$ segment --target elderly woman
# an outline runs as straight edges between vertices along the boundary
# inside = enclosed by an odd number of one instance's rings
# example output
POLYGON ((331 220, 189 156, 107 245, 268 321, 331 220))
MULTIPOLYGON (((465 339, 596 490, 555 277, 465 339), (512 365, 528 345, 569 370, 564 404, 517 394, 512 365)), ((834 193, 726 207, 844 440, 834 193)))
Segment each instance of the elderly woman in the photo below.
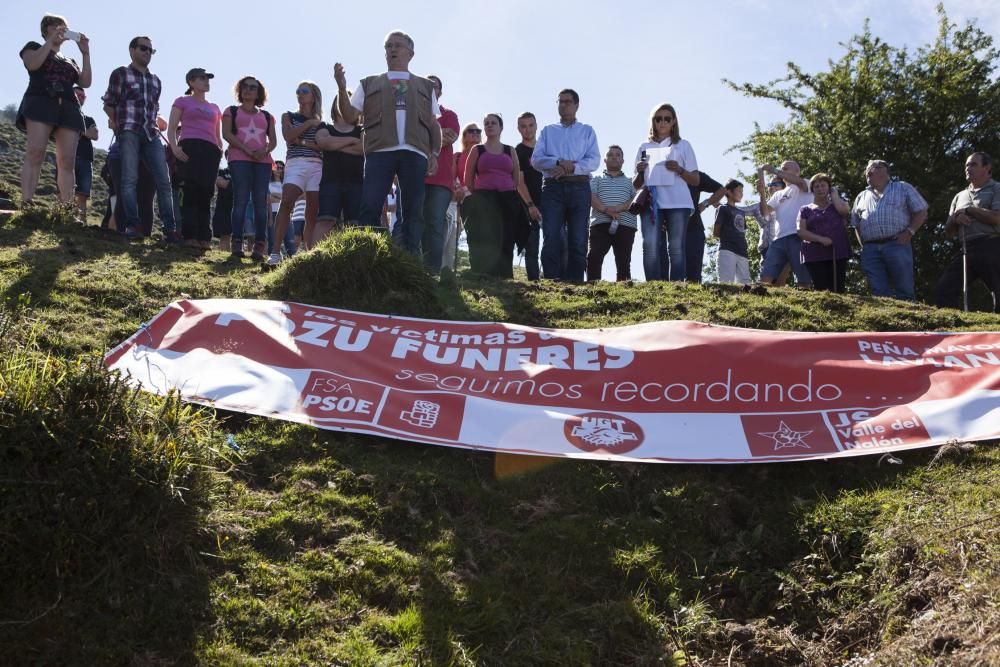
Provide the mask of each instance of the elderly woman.
POLYGON ((42 18, 40 31, 45 43, 30 41, 21 50, 19 54, 29 75, 29 83, 18 110, 16 125, 27 133, 27 143, 21 177, 22 205, 30 205, 34 196, 49 139, 54 135, 57 169, 57 179, 60 202, 73 202, 75 190, 75 163, 77 146, 80 136, 86 129, 81 106, 74 93, 74 84, 84 89, 90 86, 92 79, 88 38, 84 34, 68 32, 65 17, 47 14, 42 18), (60 53, 61 45, 69 39, 76 40, 82 56, 82 66, 60 53))
POLYGON ((846 220, 850 213, 850 207, 840 196, 833 184, 830 176, 820 172, 810 179, 810 190, 814 196, 814 201, 798 210, 798 236, 802 239, 800 259, 810 274, 815 289, 843 293, 846 275, 847 261, 850 255, 846 226, 846 220))
POLYGON ((512 147, 499 141, 504 122, 499 114, 491 113, 484 118, 483 129, 487 141, 470 151, 465 166, 464 176, 465 186, 472 194, 464 203, 463 210, 467 211, 466 230, 469 247, 469 260, 472 271, 508 278, 513 277, 513 249, 518 235, 527 232, 527 220, 524 205, 517 192, 516 185, 520 179, 520 166, 512 147))
POLYGON ((673 106, 665 103, 660 105, 651 112, 649 139, 639 147, 636 157, 636 175, 632 181, 636 188, 646 186, 650 192, 650 209, 642 214, 643 259, 644 271, 647 280, 665 279, 682 280, 686 279, 685 239, 688 222, 693 210, 692 196, 689 187, 699 185, 698 166, 694 152, 689 142, 681 138, 677 115, 673 106), (660 267, 664 249, 669 255, 669 276, 663 276, 660 267), (662 242, 661 228, 666 231, 666 250, 662 242))

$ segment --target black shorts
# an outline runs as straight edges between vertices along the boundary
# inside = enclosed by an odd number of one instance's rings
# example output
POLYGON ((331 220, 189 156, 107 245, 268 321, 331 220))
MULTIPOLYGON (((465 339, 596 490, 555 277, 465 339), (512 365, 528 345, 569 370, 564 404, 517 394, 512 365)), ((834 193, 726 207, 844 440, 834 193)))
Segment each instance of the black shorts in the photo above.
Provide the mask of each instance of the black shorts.
POLYGON ((80 106, 74 98, 55 98, 38 95, 25 95, 22 99, 17 118, 16 124, 23 131, 26 127, 25 119, 46 124, 52 126, 71 129, 81 133, 85 130, 84 117, 80 106))

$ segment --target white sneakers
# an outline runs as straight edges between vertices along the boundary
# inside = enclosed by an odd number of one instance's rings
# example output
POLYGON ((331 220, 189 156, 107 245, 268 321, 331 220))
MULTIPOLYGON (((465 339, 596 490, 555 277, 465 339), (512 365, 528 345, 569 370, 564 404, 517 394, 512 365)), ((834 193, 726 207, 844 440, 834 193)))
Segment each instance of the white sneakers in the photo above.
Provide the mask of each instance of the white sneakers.
POLYGON ((275 267, 279 265, 282 259, 280 253, 273 253, 269 255, 269 256, 266 262, 267 265, 271 267, 275 267))

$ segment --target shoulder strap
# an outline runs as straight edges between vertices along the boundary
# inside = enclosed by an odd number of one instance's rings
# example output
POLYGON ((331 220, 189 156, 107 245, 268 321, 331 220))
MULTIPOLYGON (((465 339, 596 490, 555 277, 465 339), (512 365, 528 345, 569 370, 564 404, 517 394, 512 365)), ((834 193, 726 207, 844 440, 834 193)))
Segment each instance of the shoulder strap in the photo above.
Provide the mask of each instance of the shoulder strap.
POLYGON ((507 145, 503 145, 503 150, 504 154, 510 157, 512 153, 511 146, 507 145))
POLYGON ((236 105, 232 105, 228 109, 231 121, 231 133, 235 136, 237 133, 237 129, 236 120, 238 111, 238 107, 236 105))
POLYGON ((481 157, 486 150, 484 145, 480 144, 479 143, 476 147, 477 153, 477 157, 481 157))
POLYGON ((264 115, 266 123, 266 134, 269 136, 273 122, 273 118, 271 114, 267 111, 263 109, 260 110, 264 115))

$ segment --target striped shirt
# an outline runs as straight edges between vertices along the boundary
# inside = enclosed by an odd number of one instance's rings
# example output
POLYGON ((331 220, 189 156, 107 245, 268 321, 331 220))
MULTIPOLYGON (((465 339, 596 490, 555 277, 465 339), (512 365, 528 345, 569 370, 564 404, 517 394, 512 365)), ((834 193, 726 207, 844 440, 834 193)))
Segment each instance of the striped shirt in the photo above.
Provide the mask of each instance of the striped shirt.
POLYGON ((912 215, 928 208, 928 204, 912 185, 902 181, 890 181, 880 196, 876 194, 871 186, 859 193, 854 202, 851 216, 853 225, 859 228, 862 241, 875 241, 893 238, 899 234, 911 224, 912 215))
MULTIPOLYGON (((286 153, 286 162, 294 158, 308 158, 320 160, 322 157, 322 153, 314 148, 303 146, 297 143, 288 145, 286 153)), ((307 118, 303 115, 297 112, 287 112, 290 124, 294 128, 306 122, 307 118)), ((314 126, 298 137, 302 140, 314 142, 319 126, 314 126)))
POLYGON ((148 71, 141 72, 130 65, 116 68, 110 75, 108 88, 102 99, 105 105, 115 108, 115 121, 119 132, 132 131, 142 134, 151 141, 158 133, 156 122, 159 110, 159 99, 161 91, 161 83, 159 77, 148 71))
MULTIPOLYGON (((607 206, 616 206, 630 203, 636 192, 635 188, 630 179, 622 173, 617 176, 611 176, 604 170, 603 175, 591 178, 591 192, 603 204, 607 206)), ((590 226, 612 223, 612 218, 608 215, 592 208, 590 226)), ((618 216, 619 224, 630 228, 637 229, 636 215, 624 211, 618 216)))

